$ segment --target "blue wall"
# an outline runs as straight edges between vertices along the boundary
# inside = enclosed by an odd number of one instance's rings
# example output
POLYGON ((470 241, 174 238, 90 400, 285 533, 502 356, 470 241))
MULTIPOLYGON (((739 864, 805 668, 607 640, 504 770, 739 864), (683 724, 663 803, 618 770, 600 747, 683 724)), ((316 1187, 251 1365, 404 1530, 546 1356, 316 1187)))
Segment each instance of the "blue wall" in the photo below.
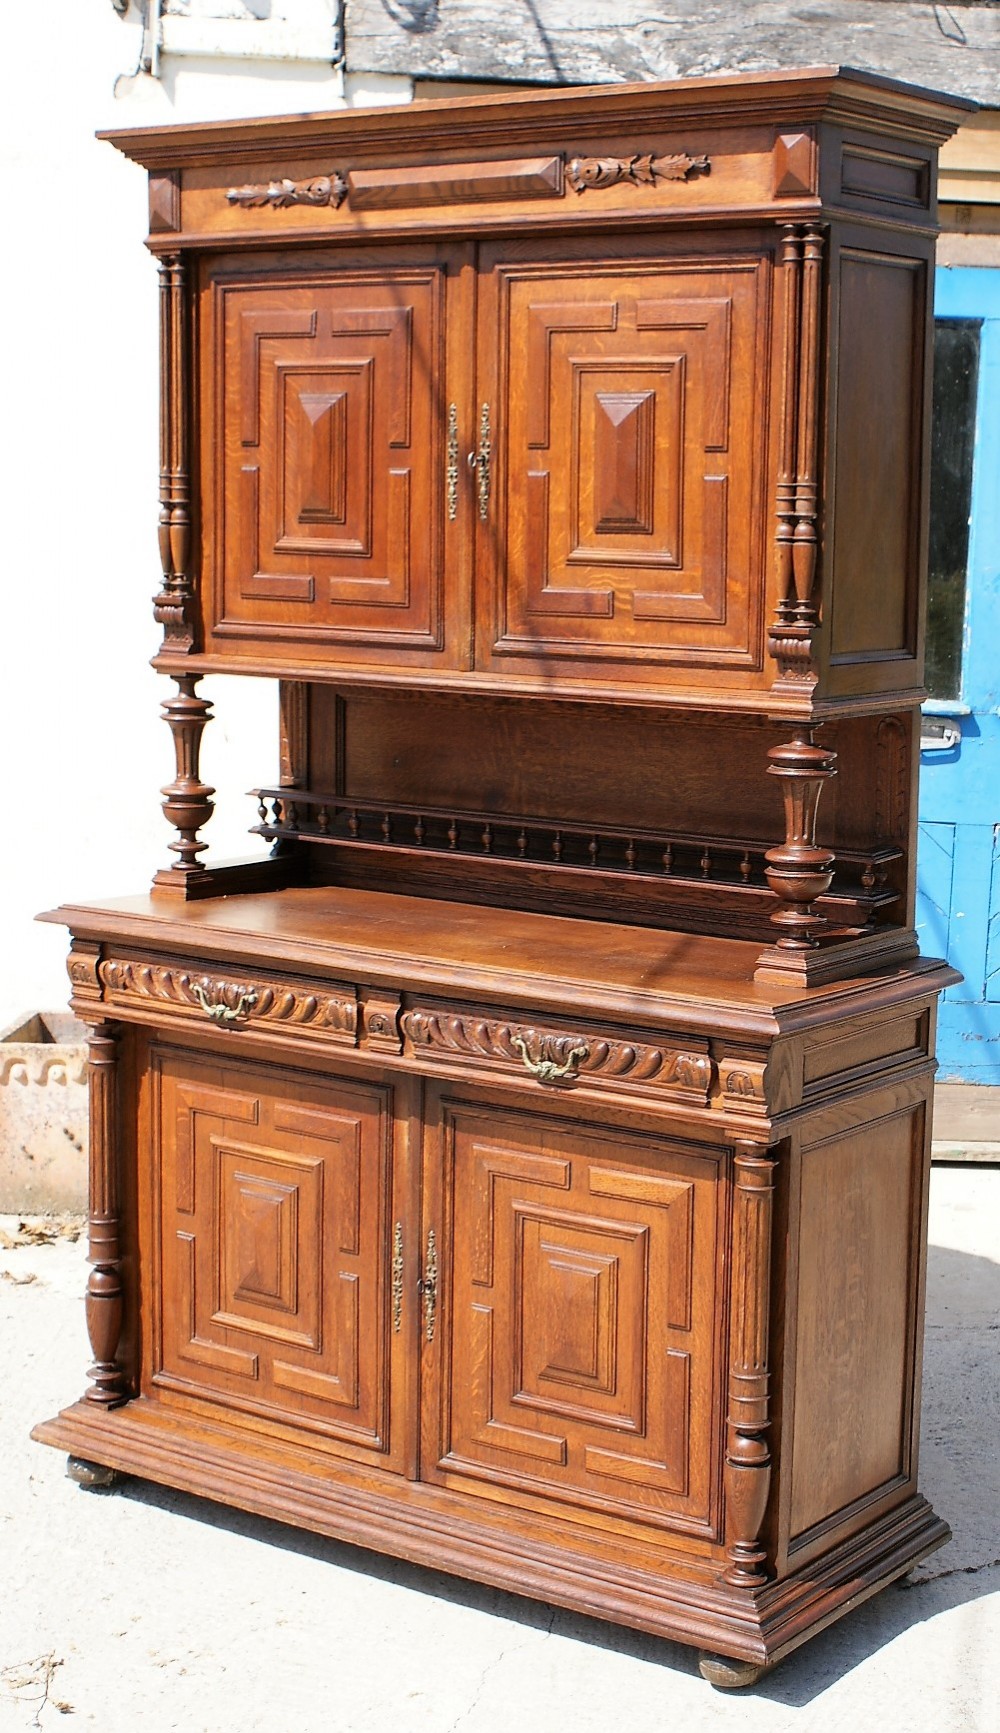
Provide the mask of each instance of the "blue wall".
POLYGON ((918 930, 924 954, 945 955, 966 979, 945 993, 940 1012, 938 1049, 941 1078, 1000 1085, 1000 441, 1000 269, 943 267, 937 271, 936 315, 982 319, 961 702, 932 708, 961 729, 961 739, 950 751, 922 753, 919 807, 918 930))

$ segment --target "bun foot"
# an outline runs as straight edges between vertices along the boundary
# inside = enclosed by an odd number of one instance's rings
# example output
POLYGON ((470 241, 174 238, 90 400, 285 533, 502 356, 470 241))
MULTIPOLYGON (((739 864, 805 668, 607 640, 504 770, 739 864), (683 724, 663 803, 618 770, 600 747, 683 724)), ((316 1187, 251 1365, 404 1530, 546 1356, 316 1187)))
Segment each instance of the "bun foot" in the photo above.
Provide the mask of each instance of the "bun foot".
POLYGON ((121 1477, 118 1471, 110 1467, 76 1457, 70 1456, 67 1460, 66 1474, 68 1478, 84 1489, 108 1489, 115 1485, 121 1477))
POLYGON ((768 1664, 745 1661, 708 1652, 700 1652, 698 1659, 699 1672, 706 1681, 717 1689, 730 1690, 752 1687, 770 1670, 768 1664))

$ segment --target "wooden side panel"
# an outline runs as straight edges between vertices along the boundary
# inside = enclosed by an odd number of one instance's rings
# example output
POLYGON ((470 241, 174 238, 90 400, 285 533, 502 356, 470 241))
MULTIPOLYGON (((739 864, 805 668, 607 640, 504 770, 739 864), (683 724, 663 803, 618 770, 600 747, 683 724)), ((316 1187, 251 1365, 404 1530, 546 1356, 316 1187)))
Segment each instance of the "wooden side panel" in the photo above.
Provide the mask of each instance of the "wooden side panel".
POLYGON ((209 579, 207 646, 272 658, 277 666, 304 658, 376 665, 422 658, 423 664, 449 666, 444 607, 445 481, 444 439, 446 268, 433 260, 409 261, 397 253, 391 261, 360 255, 319 271, 311 260, 280 260, 263 272, 221 267, 210 277, 203 301, 207 337, 203 386, 213 399, 212 427, 205 456, 205 545, 209 579))
POLYGON ((492 596, 480 593, 481 665, 510 674, 559 670, 561 677, 646 678, 657 668, 761 669, 762 559, 762 486, 767 432, 769 256, 763 253, 641 258, 623 251, 598 264, 569 255, 554 262, 551 247, 537 264, 484 250, 483 395, 493 404, 495 462, 489 518, 480 538, 480 562, 492 575, 492 596), (499 352, 488 352, 495 318, 499 352))
POLYGON ((922 1225, 924 1110, 922 1102, 802 1149, 798 1228, 798 1291, 794 1357, 795 1409, 791 1470, 790 1532, 792 1548, 806 1544, 820 1527, 836 1527, 850 1519, 856 1507, 905 1484, 910 1476, 917 1303, 922 1225))
POLYGON ((719 1316, 712 1275, 717 1233, 717 1162, 666 1149, 659 1141, 462 1104, 446 1111, 442 1130, 448 1227, 445 1241, 449 1291, 437 1373, 438 1403, 428 1403, 424 1475, 475 1491, 484 1480, 505 1488, 507 1497, 551 1496, 576 1509, 706 1532, 715 1522, 718 1443, 712 1408, 719 1368, 719 1316))
POLYGON ((906 252, 856 231, 835 246, 833 258, 836 374, 831 480, 837 510, 826 586, 831 599, 827 625, 831 690, 837 693, 916 686, 922 677, 920 597, 924 558, 925 480, 924 403, 929 265, 914 242, 906 252))
POLYGON ((153 1386, 206 1399, 223 1408, 243 1410, 317 1434, 341 1453, 391 1462, 388 1404, 390 1321, 385 1279, 389 1239, 390 1132, 388 1092, 371 1084, 319 1082, 237 1063, 220 1064, 168 1053, 157 1059, 156 1173, 161 1279, 152 1290, 158 1297, 153 1386))

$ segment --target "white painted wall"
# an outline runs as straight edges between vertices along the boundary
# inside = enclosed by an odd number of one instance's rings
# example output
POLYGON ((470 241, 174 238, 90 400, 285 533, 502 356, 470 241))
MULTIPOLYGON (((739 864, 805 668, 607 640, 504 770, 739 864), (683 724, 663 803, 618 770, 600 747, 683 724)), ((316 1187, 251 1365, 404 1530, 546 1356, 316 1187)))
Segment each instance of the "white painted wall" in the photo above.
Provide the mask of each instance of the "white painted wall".
MULTIPOLYGON (((159 701, 175 689, 147 667, 159 641, 149 602, 159 582, 157 551, 156 271, 142 243, 146 232, 145 173, 92 136, 98 127, 327 108, 350 102, 409 100, 411 84, 406 78, 343 80, 331 63, 165 53, 159 80, 116 78, 136 65, 139 31, 134 15, 121 22, 108 0, 7 0, 0 18, 0 162, 4 255, 0 279, 0 326, 4 339, 0 392, 0 582, 2 629, 0 823, 0 1025, 22 1009, 59 1007, 66 1001, 65 931, 33 923, 34 913, 65 901, 143 892, 172 835, 160 814, 158 788, 174 775, 170 734, 159 718, 159 701)), ((255 815, 244 790, 276 774, 276 701, 271 683, 219 678, 203 685, 219 717, 206 731, 203 775, 219 789, 218 807, 207 832, 214 858, 248 855, 259 846, 245 834, 255 815)))

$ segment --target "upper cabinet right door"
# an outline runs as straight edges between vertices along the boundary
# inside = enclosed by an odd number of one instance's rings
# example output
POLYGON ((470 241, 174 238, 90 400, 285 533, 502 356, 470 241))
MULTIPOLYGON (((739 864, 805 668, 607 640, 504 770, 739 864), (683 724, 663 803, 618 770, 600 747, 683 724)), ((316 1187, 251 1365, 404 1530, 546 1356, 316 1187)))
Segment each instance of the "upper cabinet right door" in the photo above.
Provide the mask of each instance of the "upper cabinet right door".
POLYGON ((725 245, 690 238, 608 241, 595 260, 594 242, 487 247, 482 250, 478 365, 480 433, 477 663, 505 677, 607 686, 758 688, 766 685, 765 658, 773 252, 758 236, 734 245, 730 234, 725 245))

